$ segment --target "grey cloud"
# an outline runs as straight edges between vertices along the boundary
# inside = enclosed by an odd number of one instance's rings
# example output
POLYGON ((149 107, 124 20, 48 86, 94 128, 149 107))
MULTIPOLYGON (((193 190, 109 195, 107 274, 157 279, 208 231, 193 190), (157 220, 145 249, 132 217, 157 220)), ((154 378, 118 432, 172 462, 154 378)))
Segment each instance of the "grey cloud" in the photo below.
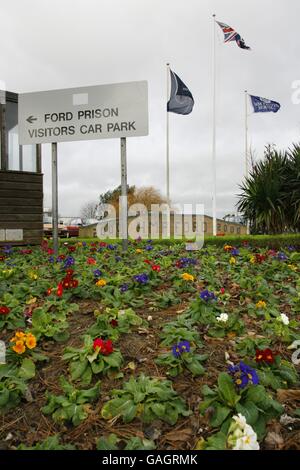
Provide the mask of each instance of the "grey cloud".
MULTIPOLYGON (((165 188, 165 138, 166 78, 165 63, 170 60, 171 66, 192 91, 195 101, 194 111, 188 116, 171 115, 170 121, 171 195, 175 202, 204 202, 207 213, 211 213, 211 96, 212 88, 211 65, 212 35, 212 13, 216 13, 218 19, 232 25, 252 48, 251 52, 241 50, 234 44, 222 45, 222 31, 218 31, 218 64, 217 167, 218 215, 234 211, 234 206, 244 168, 244 90, 281 102, 283 108, 275 115, 251 115, 249 119, 249 140, 259 159, 267 143, 274 143, 280 148, 286 148, 299 139, 300 107, 291 103, 292 82, 300 78, 298 56, 300 3, 296 0, 253 0, 247 3, 236 0, 191 0, 184 2, 177 0, 21 0, 0 0, 1 14, 1 34, 5 39, 1 52, 0 77, 11 91, 22 92, 146 79, 149 83, 149 99, 150 133, 148 137, 128 139, 128 183, 139 185, 156 185, 164 194, 165 188)), ((120 153, 118 140, 59 144, 59 207, 61 215, 77 215, 82 205, 87 201, 95 199, 100 193, 120 183, 120 153)), ((43 152, 43 169, 45 177, 45 205, 51 205, 51 183, 50 146, 45 144, 43 152)))

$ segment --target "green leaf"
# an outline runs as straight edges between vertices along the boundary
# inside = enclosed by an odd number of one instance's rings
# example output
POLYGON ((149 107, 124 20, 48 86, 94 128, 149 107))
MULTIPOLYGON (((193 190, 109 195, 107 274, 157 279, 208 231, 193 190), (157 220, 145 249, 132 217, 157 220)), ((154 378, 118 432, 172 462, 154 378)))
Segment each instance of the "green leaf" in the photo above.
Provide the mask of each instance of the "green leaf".
POLYGON ((196 356, 197 360, 202 362, 203 361, 207 360, 209 356, 208 354, 197 354, 196 356))
POLYGON ((124 423, 128 423, 132 421, 135 417, 137 413, 137 406, 133 401, 128 404, 126 408, 126 409, 123 413, 123 419, 124 423))
POLYGON ((8 402, 9 400, 9 396, 10 394, 8 389, 6 388, 2 388, 4 389, 0 390, 0 407, 4 407, 8 402))
POLYGON ((212 397, 200 402, 199 406, 199 410, 202 415, 209 406, 216 401, 216 397, 212 397))
POLYGON ((116 435, 112 433, 107 437, 102 437, 98 439, 97 444, 97 450, 119 450, 117 444, 120 440, 116 435))
POLYGON ((102 406, 101 414, 104 419, 110 419, 118 415, 122 416, 125 411, 126 413, 126 409, 133 406, 134 404, 133 400, 124 398, 117 398, 112 400, 111 400, 104 404, 103 408, 102 406))
POLYGON ((253 386, 250 386, 246 393, 247 401, 251 401, 254 403, 259 403, 263 401, 267 398, 266 392, 264 386, 260 385, 255 385, 257 386, 251 385, 253 386))
POLYGON ((68 340, 70 336, 70 333, 67 331, 61 331, 63 332, 59 332, 53 335, 53 339, 58 342, 64 342, 68 340))
POLYGON ((230 413, 231 411, 231 409, 227 407, 221 406, 217 404, 216 405, 215 411, 210 421, 211 426, 216 427, 222 426, 221 425, 230 413))
POLYGON ((100 392, 100 382, 98 381, 92 388, 85 390, 80 390, 78 394, 77 401, 77 403, 85 403, 88 401, 92 401, 96 399, 99 396, 100 392))
POLYGON ((204 386, 203 384, 202 390, 201 388, 202 394, 206 397, 214 397, 216 396, 216 392, 209 387, 209 386, 205 384, 204 386))
POLYGON ((252 426, 257 435, 258 439, 258 440, 262 440, 264 437, 266 433, 266 420, 263 414, 260 414, 257 420, 253 426, 252 426))
POLYGON ((297 372, 290 368, 286 367, 284 367, 279 371, 280 375, 284 381, 288 382, 288 384, 293 384, 297 383, 298 378, 297 376, 297 372))
POLYGON ((141 390, 137 390, 133 392, 134 401, 135 403, 139 403, 144 401, 146 394, 146 393, 139 391, 141 390))
POLYGON ((0 379, 4 378, 5 377, 14 377, 16 374, 16 366, 15 366, 11 364, 0 364, 0 379))
POLYGON ((49 357, 43 354, 39 353, 38 353, 35 351, 31 351, 31 356, 34 360, 35 361, 44 361, 48 362, 49 361, 49 357))
POLYGON ((226 449, 227 437, 227 435, 221 432, 219 432, 211 436, 207 439, 207 445, 205 448, 205 450, 222 450, 226 449))
POLYGON ((61 387, 65 394, 69 395, 73 393, 75 389, 73 385, 68 382, 64 376, 60 376, 59 381, 61 387))
POLYGON ((226 403, 232 407, 239 401, 240 397, 236 392, 235 389, 232 378, 226 373, 225 374, 224 372, 219 374, 218 379, 218 386, 220 394, 222 398, 226 403))
POLYGON ((74 426, 77 426, 88 417, 88 415, 87 411, 84 410, 83 406, 78 406, 72 417, 72 422, 74 426))
POLYGON ((33 361, 30 359, 26 358, 24 359, 23 360, 21 366, 18 372, 18 376, 27 380, 33 378, 35 375, 35 365, 33 361))
POLYGON ((178 419, 178 415, 179 415, 177 408, 174 406, 168 405, 170 406, 167 406, 165 415, 163 419, 168 423, 172 425, 175 425, 178 419))
POLYGON ((164 418, 166 409, 166 406, 162 403, 153 403, 151 406, 151 408, 155 415, 159 418, 164 418))
POLYGON ((277 377, 275 375, 271 370, 260 370, 262 371, 258 371, 259 380, 261 384, 267 387, 270 386, 275 390, 276 390, 282 386, 282 384, 281 380, 277 377))
POLYGON ((32 447, 28 447, 23 444, 20 444, 17 448, 17 450, 75 450, 75 446, 68 444, 60 444, 59 441, 59 436, 57 435, 52 435, 54 436, 50 436, 43 441, 38 443, 32 447))
POLYGON ((142 439, 138 437, 132 437, 128 442, 124 450, 153 450, 156 448, 155 443, 151 440, 146 439, 142 439))
POLYGON ((88 366, 88 361, 86 360, 82 361, 77 361, 71 362, 70 367, 70 371, 72 379, 73 380, 77 380, 83 375, 85 371, 88 366))
POLYGON ((118 368, 120 365, 121 359, 120 361, 120 356, 117 354, 114 353, 108 356, 103 356, 103 358, 104 362, 105 362, 112 367, 114 367, 118 368))
POLYGON ((269 404, 273 409, 276 413, 274 414, 282 414, 284 410, 283 404, 282 406, 278 401, 277 401, 273 399, 270 399, 269 404))
POLYGON ((104 362, 102 357, 99 357, 98 362, 95 362, 91 363, 91 369, 94 374, 98 374, 102 372, 104 368, 104 362))
POLYGON ((195 376, 203 375, 205 372, 205 370, 203 366, 196 359, 194 360, 188 364, 186 364, 186 366, 192 373, 195 376))
POLYGON ((98 350, 95 350, 93 354, 89 355, 86 356, 89 362, 92 363, 97 359, 99 352, 98 350))
POLYGON ((80 380, 85 384, 89 384, 91 382, 92 378, 92 371, 91 367, 87 367, 81 376, 80 380))
POLYGON ((243 405, 241 403, 237 403, 236 408, 237 412, 242 414, 246 419, 247 424, 252 425, 257 421, 259 414, 258 408, 256 407, 254 403, 250 401, 246 401, 243 405))

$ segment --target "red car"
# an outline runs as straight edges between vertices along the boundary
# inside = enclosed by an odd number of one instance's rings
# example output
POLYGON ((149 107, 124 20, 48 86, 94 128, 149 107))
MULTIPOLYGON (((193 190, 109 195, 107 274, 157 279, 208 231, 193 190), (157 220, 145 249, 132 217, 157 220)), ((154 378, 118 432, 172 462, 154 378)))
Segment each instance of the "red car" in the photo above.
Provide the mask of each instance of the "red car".
POLYGON ((79 219, 73 219, 70 223, 70 225, 67 225, 66 228, 68 232, 68 237, 78 237, 79 235, 79 229, 83 224, 82 219, 78 218, 79 219))

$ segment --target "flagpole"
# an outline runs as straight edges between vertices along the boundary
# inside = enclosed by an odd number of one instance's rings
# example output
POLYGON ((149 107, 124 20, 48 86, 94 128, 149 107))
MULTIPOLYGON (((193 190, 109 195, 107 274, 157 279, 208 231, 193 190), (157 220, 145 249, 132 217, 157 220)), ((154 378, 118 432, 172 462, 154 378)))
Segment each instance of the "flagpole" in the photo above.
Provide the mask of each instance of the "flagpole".
MULTIPOLYGON (((247 179, 249 170, 248 159, 248 93, 246 89, 244 93, 245 95, 245 176, 247 179)), ((249 221, 247 221, 247 235, 249 235, 250 231, 249 221)))
MULTIPOLYGON (((166 114, 166 189, 167 203, 170 204, 170 183, 169 176, 170 178, 169 171, 169 113, 167 109, 166 114)), ((166 64, 167 78, 167 84, 166 88, 167 92, 167 104, 170 98, 170 64, 168 63, 166 64)))
POLYGON ((212 146, 212 160, 213 182, 213 196, 212 203, 213 225, 213 235, 216 236, 217 234, 216 206, 216 23, 215 19, 216 15, 213 13, 213 115, 212 146))
POLYGON ((247 178, 248 174, 248 94, 246 89, 245 92, 245 134, 245 175, 247 178))

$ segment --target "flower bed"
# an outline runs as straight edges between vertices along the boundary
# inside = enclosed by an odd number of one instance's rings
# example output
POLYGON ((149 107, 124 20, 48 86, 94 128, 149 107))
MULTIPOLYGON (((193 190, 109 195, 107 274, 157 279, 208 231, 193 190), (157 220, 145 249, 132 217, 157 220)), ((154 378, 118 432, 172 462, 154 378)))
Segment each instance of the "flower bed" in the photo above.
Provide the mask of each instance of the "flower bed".
POLYGON ((299 380, 296 351, 300 344, 299 322, 300 304, 300 253, 292 243, 261 248, 247 240, 243 243, 218 239, 218 246, 208 243, 198 252, 186 252, 184 243, 130 242, 128 253, 124 254, 119 244, 100 242, 63 243, 56 259, 47 241, 39 249, 25 249, 6 247, 0 252, 0 338, 6 346, 6 364, 0 364, 0 439, 2 447, 10 449, 34 448, 121 449, 281 449, 299 448, 300 443, 299 380))

